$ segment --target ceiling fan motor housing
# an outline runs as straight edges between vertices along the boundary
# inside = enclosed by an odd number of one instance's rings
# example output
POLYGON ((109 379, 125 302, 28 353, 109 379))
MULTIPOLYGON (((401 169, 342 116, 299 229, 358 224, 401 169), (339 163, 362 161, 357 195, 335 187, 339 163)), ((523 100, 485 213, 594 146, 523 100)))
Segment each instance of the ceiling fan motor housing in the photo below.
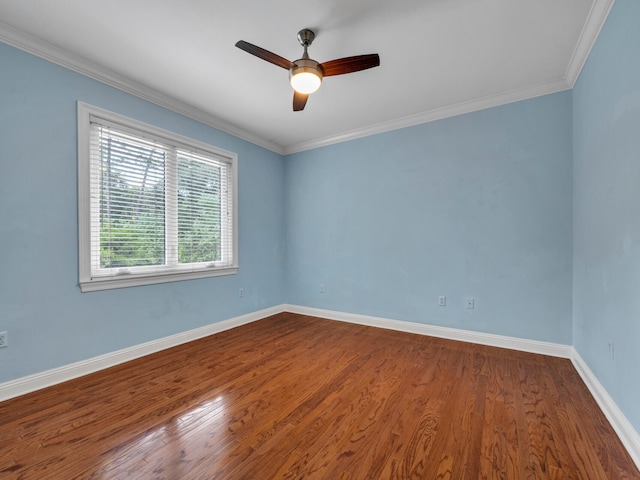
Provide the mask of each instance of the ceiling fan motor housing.
POLYGON ((324 74, 323 68, 317 61, 310 59, 303 59, 294 60, 295 66, 290 69, 289 72, 290 79, 294 76, 301 73, 311 73, 317 75, 321 80, 324 74))

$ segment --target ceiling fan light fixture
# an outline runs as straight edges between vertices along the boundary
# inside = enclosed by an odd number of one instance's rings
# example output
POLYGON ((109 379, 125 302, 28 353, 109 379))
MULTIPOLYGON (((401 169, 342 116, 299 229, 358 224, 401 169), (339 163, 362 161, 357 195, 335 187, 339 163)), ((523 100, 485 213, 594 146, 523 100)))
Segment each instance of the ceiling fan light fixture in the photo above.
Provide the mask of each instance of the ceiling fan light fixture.
POLYGON ((293 89, 302 94, 310 94, 318 90, 322 82, 322 72, 318 63, 312 60, 302 59, 295 62, 297 64, 290 69, 290 82, 293 89))

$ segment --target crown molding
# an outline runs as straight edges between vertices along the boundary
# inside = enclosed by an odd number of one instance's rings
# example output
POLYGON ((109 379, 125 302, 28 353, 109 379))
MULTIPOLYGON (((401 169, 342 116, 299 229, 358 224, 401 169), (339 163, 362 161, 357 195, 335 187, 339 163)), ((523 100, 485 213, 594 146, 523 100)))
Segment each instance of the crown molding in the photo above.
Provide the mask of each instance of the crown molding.
POLYGON ((284 146, 254 134, 238 126, 225 121, 200 109, 150 88, 142 84, 110 71, 84 58, 70 53, 49 43, 0 22, 0 41, 44 59, 173 111, 224 132, 282 155, 288 155, 421 124, 571 89, 573 88, 605 22, 616 0, 593 0, 591 8, 563 78, 551 81, 434 109, 312 140, 284 146))
POLYGON ((579 38, 569 63, 565 74, 565 78, 570 88, 573 88, 582 70, 614 4, 616 0, 594 0, 579 38))
POLYGON ((287 155, 373 135, 413 126, 460 115, 511 103, 536 97, 563 91, 571 88, 564 78, 547 82, 467 101, 430 110, 416 114, 403 117, 334 135, 289 146, 285 148, 284 154, 287 155))
POLYGON ((9 45, 115 88, 138 97, 226 133, 282 155, 284 151, 280 145, 256 135, 206 112, 198 108, 167 95, 131 79, 111 71, 78 55, 71 54, 67 51, 41 39, 27 34, 0 21, 0 41, 9 45))
POLYGON ((285 147, 285 155, 292 154, 355 139, 455 116, 562 91, 569 90, 573 88, 605 23, 616 0, 593 0, 589 13, 564 75, 561 79, 472 100, 384 122, 326 137, 296 144, 285 147))

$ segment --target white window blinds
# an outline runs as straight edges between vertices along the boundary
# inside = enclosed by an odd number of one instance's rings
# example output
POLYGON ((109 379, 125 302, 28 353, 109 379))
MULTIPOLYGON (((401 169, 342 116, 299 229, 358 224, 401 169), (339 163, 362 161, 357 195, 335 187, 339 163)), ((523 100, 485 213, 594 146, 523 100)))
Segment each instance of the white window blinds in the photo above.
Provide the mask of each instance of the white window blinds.
POLYGON ((89 278, 84 282, 105 281, 116 278, 182 274, 192 272, 222 271, 237 268, 235 228, 235 171, 233 159, 194 147, 173 139, 90 114, 88 118, 89 182, 89 278))

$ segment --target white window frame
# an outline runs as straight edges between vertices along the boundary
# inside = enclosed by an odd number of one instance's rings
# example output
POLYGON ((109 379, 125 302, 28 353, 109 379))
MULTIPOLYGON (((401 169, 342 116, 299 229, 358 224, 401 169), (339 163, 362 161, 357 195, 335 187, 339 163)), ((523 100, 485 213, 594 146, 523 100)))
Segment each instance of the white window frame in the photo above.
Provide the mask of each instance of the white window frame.
POLYGON ((237 175, 237 154, 207 144, 97 107, 79 101, 77 105, 78 127, 78 204, 79 248, 79 284, 82 292, 137 286, 234 274, 238 271, 237 175), (90 153, 90 123, 92 119, 121 127, 126 131, 132 130, 139 134, 146 134, 155 139, 160 139, 168 145, 212 156, 217 160, 228 163, 231 167, 232 245, 224 247, 228 250, 223 255, 231 255, 231 262, 227 262, 221 267, 213 263, 183 264, 179 266, 166 265, 161 268, 135 268, 136 272, 121 268, 117 275, 102 276, 92 275, 91 238, 96 232, 92 230, 91 186, 90 181, 91 170, 90 153))

